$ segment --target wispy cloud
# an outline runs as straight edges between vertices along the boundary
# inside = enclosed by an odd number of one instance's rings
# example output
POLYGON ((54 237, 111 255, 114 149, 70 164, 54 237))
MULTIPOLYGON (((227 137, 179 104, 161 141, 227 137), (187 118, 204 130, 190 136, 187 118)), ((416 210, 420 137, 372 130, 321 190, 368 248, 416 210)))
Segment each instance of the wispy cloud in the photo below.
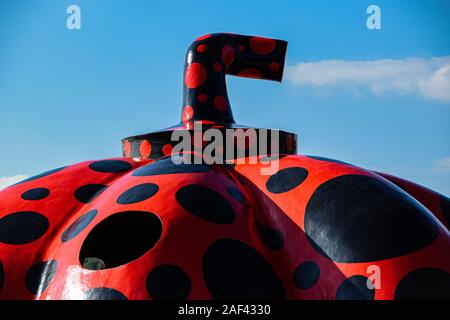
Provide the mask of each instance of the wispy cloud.
POLYGON ((418 94, 428 99, 450 102, 450 55, 446 57, 394 59, 373 60, 369 61, 335 60, 324 60, 315 62, 301 63, 288 67, 286 71, 286 78, 294 85, 303 86, 322 87, 326 86, 352 89, 357 88, 368 88, 373 94, 380 95, 389 92, 393 92, 404 95, 409 94, 418 94))
POLYGON ((1 190, 15 183, 25 179, 29 177, 28 175, 20 174, 18 175, 17 175, 6 177, 0 177, 0 190, 1 190))
POLYGON ((450 173, 450 156, 439 160, 434 163, 434 170, 442 173, 450 173))

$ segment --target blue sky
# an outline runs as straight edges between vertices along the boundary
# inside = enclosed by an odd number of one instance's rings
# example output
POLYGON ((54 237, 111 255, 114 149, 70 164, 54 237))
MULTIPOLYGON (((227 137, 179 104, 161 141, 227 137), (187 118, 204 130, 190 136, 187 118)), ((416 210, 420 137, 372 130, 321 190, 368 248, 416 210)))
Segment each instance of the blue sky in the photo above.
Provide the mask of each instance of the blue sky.
POLYGON ((228 77, 228 89, 235 119, 239 123, 262 127, 281 128, 299 134, 299 153, 326 156, 404 177, 450 196, 450 104, 449 93, 450 19, 450 1, 399 0, 395 1, 279 1, 150 1, 100 0, 44 1, 6 0, 0 2, 0 144, 1 156, 0 179, 17 175, 31 175, 59 166, 91 159, 120 156, 120 139, 127 136, 149 132, 177 123, 180 117, 183 61, 187 46, 199 35, 214 32, 229 32, 278 38, 288 40, 287 69, 283 83, 228 77), (71 3, 81 7, 81 30, 67 30, 66 25, 66 9, 71 3), (366 7, 376 3, 381 9, 382 30, 368 30, 366 7))

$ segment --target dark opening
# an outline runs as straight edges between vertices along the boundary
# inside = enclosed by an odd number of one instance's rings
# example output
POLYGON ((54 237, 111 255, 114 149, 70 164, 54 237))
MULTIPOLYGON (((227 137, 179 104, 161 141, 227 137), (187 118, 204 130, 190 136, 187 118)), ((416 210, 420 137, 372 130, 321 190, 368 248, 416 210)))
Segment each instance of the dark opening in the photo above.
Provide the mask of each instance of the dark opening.
POLYGON ((140 257, 156 245, 162 234, 162 223, 158 216, 152 213, 143 211, 126 211, 111 215, 94 227, 85 240, 80 251, 80 262, 85 269, 94 270, 113 268, 130 262, 140 257))

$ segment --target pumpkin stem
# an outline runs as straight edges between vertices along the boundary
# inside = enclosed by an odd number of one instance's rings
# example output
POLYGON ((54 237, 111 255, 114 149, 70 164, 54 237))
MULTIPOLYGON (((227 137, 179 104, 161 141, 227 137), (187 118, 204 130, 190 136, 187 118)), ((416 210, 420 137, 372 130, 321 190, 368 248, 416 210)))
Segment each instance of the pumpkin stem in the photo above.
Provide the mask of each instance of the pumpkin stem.
POLYGON ((232 113, 226 88, 225 74, 243 77, 281 81, 284 67, 284 63, 287 46, 287 41, 259 37, 222 33, 203 35, 196 39, 191 45, 187 51, 184 70, 184 84, 182 118, 182 122, 187 129, 195 121, 203 120, 219 123, 235 123, 232 113))

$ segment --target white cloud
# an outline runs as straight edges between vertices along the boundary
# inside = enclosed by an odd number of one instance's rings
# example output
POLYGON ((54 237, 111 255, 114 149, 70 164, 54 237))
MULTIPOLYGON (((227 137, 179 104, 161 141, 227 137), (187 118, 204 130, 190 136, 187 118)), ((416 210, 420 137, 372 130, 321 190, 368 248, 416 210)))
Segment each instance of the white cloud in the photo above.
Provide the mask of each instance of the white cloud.
POLYGON ((18 174, 20 175, 16 175, 7 177, 0 177, 0 190, 1 190, 15 183, 25 179, 29 177, 28 175, 18 174))
POLYGON ((450 157, 445 157, 447 158, 444 158, 435 162, 434 165, 434 169, 439 172, 446 173, 450 173, 450 157))
POLYGON ((399 94, 418 94, 428 99, 450 102, 450 55, 446 57, 394 59, 373 60, 369 61, 325 60, 315 62, 303 63, 287 67, 286 78, 295 85, 316 87, 331 86, 347 88, 367 88, 374 94, 378 95, 390 92, 395 92, 399 94))

